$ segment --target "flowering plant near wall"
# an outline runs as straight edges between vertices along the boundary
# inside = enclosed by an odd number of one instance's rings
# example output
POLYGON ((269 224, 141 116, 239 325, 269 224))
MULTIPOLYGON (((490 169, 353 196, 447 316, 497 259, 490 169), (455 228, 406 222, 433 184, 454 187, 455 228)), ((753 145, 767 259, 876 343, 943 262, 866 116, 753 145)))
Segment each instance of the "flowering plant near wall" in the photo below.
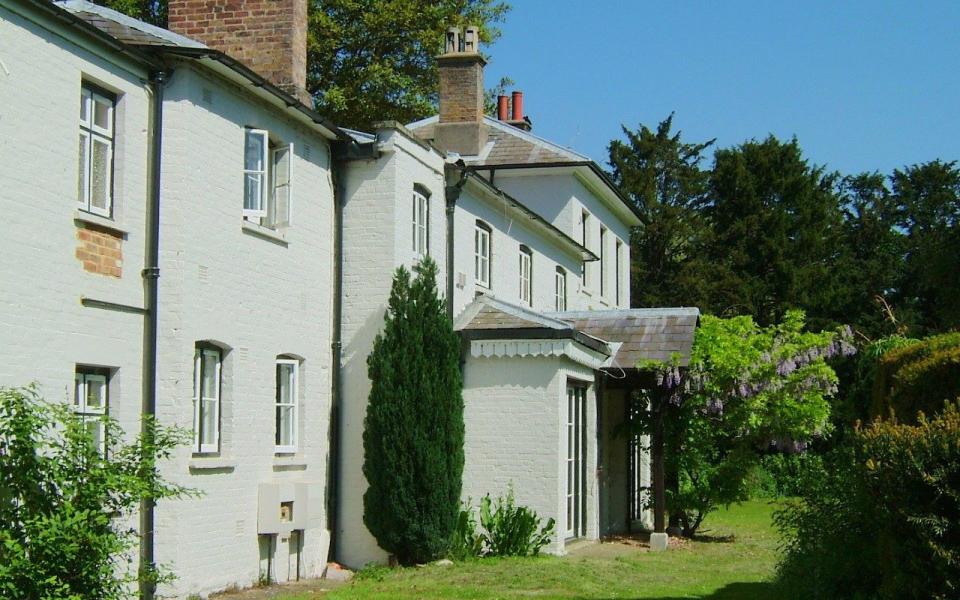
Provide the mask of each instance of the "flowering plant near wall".
MULTIPOLYGON (((672 526, 682 527, 684 535, 694 535, 708 513, 719 506, 746 499, 745 478, 759 461, 760 451, 772 441, 787 441, 800 450, 807 442, 829 431, 830 397, 837 392, 837 376, 826 360, 835 356, 852 354, 856 351, 849 328, 820 332, 805 331, 805 317, 802 311, 789 311, 781 323, 761 328, 749 315, 724 319, 704 314, 697 330, 688 367, 681 369, 678 355, 667 361, 645 361, 637 367, 653 372, 656 386, 648 392, 648 401, 662 402, 666 411, 665 426, 667 506, 672 526)), ((651 432, 649 414, 641 411, 636 424, 640 433, 651 432)))

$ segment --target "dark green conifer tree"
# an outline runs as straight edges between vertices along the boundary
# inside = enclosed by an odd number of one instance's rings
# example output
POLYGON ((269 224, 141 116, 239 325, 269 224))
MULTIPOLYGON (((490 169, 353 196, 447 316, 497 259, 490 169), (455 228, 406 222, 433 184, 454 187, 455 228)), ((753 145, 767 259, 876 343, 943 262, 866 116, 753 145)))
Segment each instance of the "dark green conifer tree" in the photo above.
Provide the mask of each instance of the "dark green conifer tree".
POLYGON ((372 383, 363 436, 365 457, 363 471, 369 485, 364 495, 364 522, 383 549, 395 555, 401 564, 423 563, 443 555, 455 526, 459 507, 464 459, 464 429, 461 373, 459 367, 460 345, 437 289, 437 266, 428 257, 415 270, 415 280, 403 266, 395 274, 383 330, 375 339, 373 351, 368 358, 368 373, 372 383))

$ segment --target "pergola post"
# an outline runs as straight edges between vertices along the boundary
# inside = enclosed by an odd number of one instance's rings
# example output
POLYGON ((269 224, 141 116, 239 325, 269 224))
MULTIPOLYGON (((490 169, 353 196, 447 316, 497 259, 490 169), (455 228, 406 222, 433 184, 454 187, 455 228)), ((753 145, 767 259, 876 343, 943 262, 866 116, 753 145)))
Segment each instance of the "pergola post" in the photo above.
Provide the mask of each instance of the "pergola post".
POLYGON ((665 444, 664 419, 666 396, 662 390, 656 389, 651 407, 653 426, 651 434, 651 457, 652 481, 654 504, 654 531, 650 537, 650 550, 666 550, 668 542, 668 537, 665 531, 666 520, 665 515, 665 444))

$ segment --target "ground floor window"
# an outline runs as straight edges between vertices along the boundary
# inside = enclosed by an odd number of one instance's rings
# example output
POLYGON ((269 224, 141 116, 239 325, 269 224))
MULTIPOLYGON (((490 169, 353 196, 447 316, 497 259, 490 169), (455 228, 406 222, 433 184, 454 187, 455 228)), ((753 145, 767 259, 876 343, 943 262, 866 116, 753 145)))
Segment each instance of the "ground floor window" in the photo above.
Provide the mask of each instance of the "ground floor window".
MULTIPOLYGON (((627 455, 628 467, 628 518, 630 522, 642 519, 646 492, 646 482, 644 481, 642 464, 645 454, 641 436, 633 432, 628 439, 627 455)), ((630 430, 636 431, 643 411, 646 410, 646 399, 639 394, 632 394, 627 403, 627 419, 630 430)))
POLYGON ((567 441, 566 514, 566 538, 582 537, 586 531, 586 398, 587 385, 575 382, 568 382, 567 391, 567 421, 566 425, 567 441))
POLYGON ((74 412, 80 417, 95 446, 101 453, 105 453, 105 429, 104 418, 107 414, 109 390, 108 385, 110 373, 107 369, 77 366, 75 372, 75 391, 73 407, 74 412))

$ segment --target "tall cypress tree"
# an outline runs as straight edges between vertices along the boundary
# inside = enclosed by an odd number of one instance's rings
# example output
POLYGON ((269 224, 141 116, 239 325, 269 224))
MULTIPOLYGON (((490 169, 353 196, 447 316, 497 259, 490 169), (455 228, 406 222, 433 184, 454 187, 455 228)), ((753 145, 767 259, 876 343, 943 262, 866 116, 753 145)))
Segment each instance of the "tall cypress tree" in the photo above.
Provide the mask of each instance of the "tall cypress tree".
POLYGON ((456 523, 462 485, 464 429, 461 373, 459 367, 460 343, 438 294, 436 264, 427 257, 415 270, 416 278, 411 281, 410 273, 402 266, 395 273, 383 330, 375 339, 373 351, 368 358, 368 374, 372 382, 363 435, 365 457, 363 471, 369 485, 364 495, 364 522, 383 549, 395 555, 402 565, 431 561, 444 553, 456 523))

